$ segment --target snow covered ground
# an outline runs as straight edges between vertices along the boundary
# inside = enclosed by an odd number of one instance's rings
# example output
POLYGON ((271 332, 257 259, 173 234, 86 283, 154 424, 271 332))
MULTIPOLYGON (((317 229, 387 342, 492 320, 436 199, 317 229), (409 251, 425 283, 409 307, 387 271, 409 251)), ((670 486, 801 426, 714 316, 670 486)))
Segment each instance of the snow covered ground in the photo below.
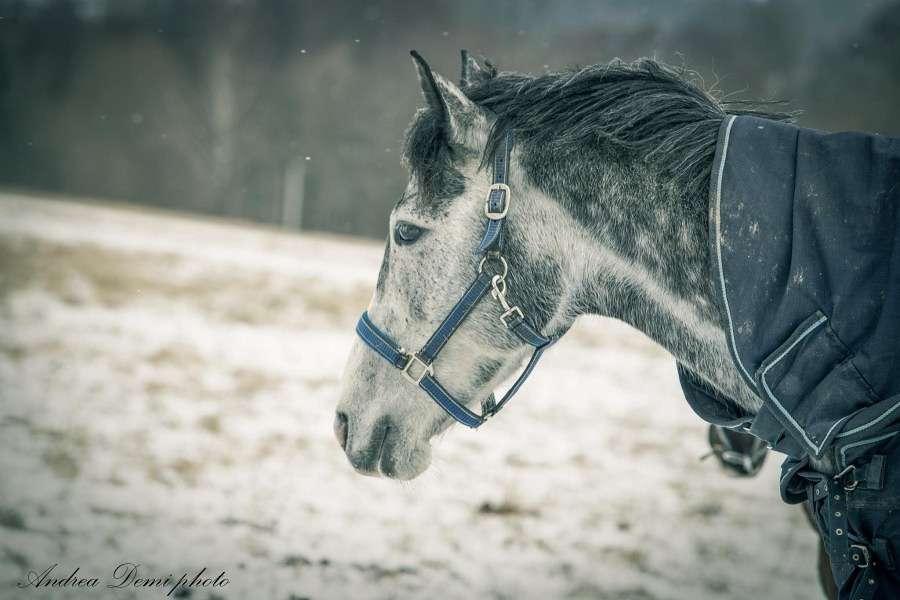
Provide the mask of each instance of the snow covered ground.
POLYGON ((799 509, 781 504, 777 492, 777 455, 755 480, 729 478, 711 461, 698 461, 707 449, 704 426, 681 399, 672 362, 658 347, 624 325, 596 318, 581 323, 552 351, 509 410, 478 433, 454 427, 436 442, 435 463, 424 476, 408 484, 357 476, 348 465, 330 430, 355 318, 368 301, 381 256, 381 245, 324 236, 289 235, 262 228, 133 209, 51 201, 0 194, 0 598, 164 598, 167 589, 105 589, 117 564, 139 563, 141 577, 227 572, 228 586, 192 589, 195 599, 538 598, 669 599, 683 598, 818 598, 814 538, 799 509), (57 562, 56 574, 100 577, 98 588, 45 591, 17 588, 28 570, 42 571, 57 562))

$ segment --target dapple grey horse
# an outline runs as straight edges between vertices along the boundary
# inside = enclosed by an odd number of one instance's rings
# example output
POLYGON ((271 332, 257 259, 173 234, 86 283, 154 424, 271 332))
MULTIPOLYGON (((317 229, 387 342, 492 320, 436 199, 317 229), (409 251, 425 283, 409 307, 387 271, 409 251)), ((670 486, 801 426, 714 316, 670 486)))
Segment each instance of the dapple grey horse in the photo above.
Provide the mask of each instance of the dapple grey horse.
MULTIPOLYGON (((749 104, 721 102, 682 72, 650 60, 612 63, 539 76, 497 72, 490 63, 480 63, 465 54, 459 86, 431 70, 418 54, 412 53, 427 106, 417 113, 408 133, 404 156, 412 177, 391 214, 389 235, 374 297, 358 328, 361 338, 350 353, 334 430, 352 465, 362 473, 411 480, 429 467, 430 439, 458 420, 474 427, 497 410, 493 389, 511 376, 527 357, 560 338, 581 314, 598 314, 625 320, 669 351, 687 373, 733 410, 751 417, 764 407, 758 392, 744 380, 730 353, 728 332, 710 275, 709 183, 723 124, 734 115, 759 117, 773 123, 789 120, 786 115, 766 113, 749 104), (485 260, 494 262, 493 279, 480 273, 485 260), (430 349, 425 358, 404 348, 430 349), (482 417, 467 409, 480 403, 482 417), (493 228, 502 221, 502 236, 493 228)), ((833 466, 812 457, 811 465, 826 474, 833 466)))

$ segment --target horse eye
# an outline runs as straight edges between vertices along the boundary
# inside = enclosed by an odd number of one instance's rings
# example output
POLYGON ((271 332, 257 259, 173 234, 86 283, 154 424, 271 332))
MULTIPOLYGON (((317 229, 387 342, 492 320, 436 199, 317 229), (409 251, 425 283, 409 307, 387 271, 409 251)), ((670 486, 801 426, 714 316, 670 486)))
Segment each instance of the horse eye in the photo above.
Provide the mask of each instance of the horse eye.
POLYGON ((424 230, 417 226, 407 222, 399 222, 395 228, 395 241, 401 245, 413 244, 422 234, 424 230))

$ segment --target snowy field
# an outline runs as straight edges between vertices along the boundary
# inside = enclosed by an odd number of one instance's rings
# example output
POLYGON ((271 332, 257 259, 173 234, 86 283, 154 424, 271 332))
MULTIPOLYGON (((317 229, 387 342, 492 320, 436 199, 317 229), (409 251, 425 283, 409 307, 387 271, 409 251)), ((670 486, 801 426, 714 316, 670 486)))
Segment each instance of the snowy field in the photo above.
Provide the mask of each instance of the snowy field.
POLYGON ((368 301, 381 257, 381 245, 324 236, 290 235, 263 228, 128 209, 0 195, 0 598, 165 598, 167 589, 105 589, 117 564, 139 563, 142 577, 227 572, 228 586, 178 592, 193 599, 386 599, 391 598, 804 599, 820 597, 815 571, 815 539, 799 508, 783 505, 777 495, 777 455, 755 480, 734 479, 700 456, 707 452, 705 429, 680 396, 672 360, 639 333, 609 320, 585 320, 554 348, 508 410, 477 433, 456 426, 435 442, 435 463, 421 478, 406 484, 359 476, 352 471, 332 435, 333 411, 356 317, 368 301), (42 571, 57 562, 56 576, 78 572, 102 580, 95 589, 42 591, 16 588, 29 570, 42 571))

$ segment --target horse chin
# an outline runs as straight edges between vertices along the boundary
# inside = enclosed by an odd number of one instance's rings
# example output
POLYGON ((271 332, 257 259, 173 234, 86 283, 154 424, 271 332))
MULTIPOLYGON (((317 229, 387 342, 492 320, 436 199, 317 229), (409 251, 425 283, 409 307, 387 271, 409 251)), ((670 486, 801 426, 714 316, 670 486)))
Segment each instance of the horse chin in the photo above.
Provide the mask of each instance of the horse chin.
POLYGON ((431 448, 427 442, 412 449, 385 448, 378 464, 378 470, 380 475, 390 479, 405 481, 411 480, 422 474, 429 467, 431 460, 431 448))

